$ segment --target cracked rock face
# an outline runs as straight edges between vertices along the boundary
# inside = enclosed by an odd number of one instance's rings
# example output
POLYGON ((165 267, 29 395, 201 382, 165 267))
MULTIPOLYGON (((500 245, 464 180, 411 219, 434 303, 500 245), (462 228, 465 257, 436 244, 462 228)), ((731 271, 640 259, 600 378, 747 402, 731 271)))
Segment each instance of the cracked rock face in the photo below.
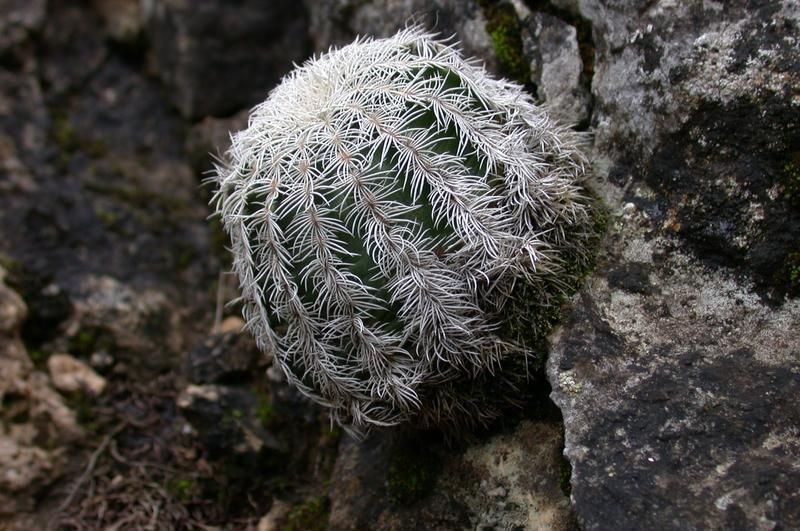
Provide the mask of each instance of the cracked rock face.
POLYGON ((596 49, 592 127, 599 192, 606 198, 614 219, 600 267, 574 302, 570 315, 555 337, 547 369, 554 400, 564 415, 566 456, 572 464, 572 504, 585 529, 629 528, 730 528, 771 529, 800 526, 800 439, 796 429, 800 416, 795 397, 800 389, 800 308, 793 258, 798 251, 800 210, 792 194, 798 145, 798 27, 800 12, 795 2, 703 2, 654 2, 641 9, 636 3, 583 0, 574 6, 593 26, 596 49))
POLYGON ((592 22, 596 48, 596 64, 592 87, 595 105, 592 119, 596 156, 610 166, 609 179, 622 189, 644 179, 657 195, 647 208, 654 219, 689 243, 693 252, 711 264, 736 268, 753 279, 758 290, 773 301, 788 293, 797 295, 797 283, 792 284, 786 262, 800 259, 800 212, 798 200, 800 149, 800 55, 797 51, 800 32, 800 5, 790 1, 762 2, 732 1, 653 2, 641 9, 638 2, 605 2, 586 0, 579 2, 581 15, 592 22))
POLYGON ((773 529, 779 524, 800 523, 800 466, 800 438, 796 430, 800 417, 795 398, 800 391, 800 300, 787 302, 777 309, 767 305, 748 286, 739 284, 733 276, 715 271, 679 249, 670 238, 653 237, 652 221, 641 211, 629 209, 612 233, 606 264, 574 302, 574 310, 555 337, 547 368, 553 387, 553 398, 564 414, 567 457, 573 465, 572 494, 575 510, 586 529, 604 529, 624 521, 633 528, 708 528, 721 525, 730 528, 773 529), (617 268, 636 263, 639 271, 620 283, 617 268))
POLYGON ((198 119, 208 115, 223 116, 260 102, 265 98, 269 89, 291 68, 292 62, 301 62, 307 55, 306 25, 301 3, 293 0, 275 0, 265 3, 258 0, 237 1, 235 6, 222 2, 207 2, 195 3, 182 0, 156 0, 150 3, 146 14, 151 37, 154 44, 156 70, 170 88, 172 100, 184 116, 191 119, 198 119))
POLYGON ((21 297, 5 284, 6 271, 0 266, 0 406, 0 501, 0 524, 4 524, 6 517, 33 509, 45 488, 61 475, 65 467, 65 447, 83 436, 83 430, 78 426, 74 413, 66 406, 62 397, 53 390, 46 375, 35 369, 19 337, 20 327, 28 311, 21 297))
POLYGON ((488 70, 497 72, 498 64, 486 27, 486 20, 477 0, 374 0, 370 1, 348 0, 305 0, 309 15, 309 30, 316 52, 326 51, 332 45, 347 45, 357 36, 387 37, 410 24, 420 24, 443 36, 456 36, 465 55, 477 57, 486 64, 488 70))
POLYGON ((576 28, 563 20, 546 13, 535 12, 526 14, 523 23, 522 39, 526 56, 531 57, 531 80, 537 85, 537 95, 541 101, 546 102, 552 115, 562 123, 576 125, 586 121, 589 115, 589 93, 582 80, 584 65, 580 53, 576 28))

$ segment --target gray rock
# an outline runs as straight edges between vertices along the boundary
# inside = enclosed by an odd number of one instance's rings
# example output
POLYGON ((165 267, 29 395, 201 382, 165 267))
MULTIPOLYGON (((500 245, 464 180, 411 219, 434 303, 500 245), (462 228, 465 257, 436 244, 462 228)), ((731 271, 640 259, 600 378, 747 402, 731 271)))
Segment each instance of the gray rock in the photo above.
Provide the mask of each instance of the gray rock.
POLYGON ((17 60, 21 59, 19 54, 20 50, 14 50, 29 39, 31 35, 39 31, 44 21, 46 10, 46 0, 4 0, 0 5, 0 56, 14 55, 17 60))
POLYGON ((404 434, 376 433, 363 442, 343 438, 329 489, 331 503, 330 530, 377 529, 540 529, 567 530, 575 527, 567 496, 560 489, 561 468, 559 456, 562 441, 559 423, 525 420, 512 431, 455 449, 430 434, 404 434))
POLYGON ((553 116, 563 123, 575 125, 585 121, 588 117, 589 94, 582 82, 582 75, 584 67, 580 54, 575 27, 556 17, 545 13, 534 12, 522 21, 523 26, 522 37, 525 55, 531 59, 531 79, 536 85, 539 99, 547 105, 553 116))
POLYGON ((67 2, 50 2, 47 8, 47 16, 42 27, 39 46, 43 52, 39 64, 40 78, 51 98, 58 98, 80 88, 100 67, 108 56, 104 41, 105 35, 101 30, 103 22, 96 12, 77 3, 67 2))
POLYGON ((273 461, 276 454, 284 454, 287 450, 272 433, 264 429, 256 415, 258 404, 255 396, 243 389, 220 385, 190 385, 178 396, 177 405, 181 412, 192 425, 206 448, 215 456, 221 456, 231 452, 248 460, 255 466, 262 456, 272 454, 273 461))
POLYGON ((795 398, 800 390, 800 301, 795 300, 775 309, 764 304, 752 290, 676 248, 673 239, 651 236, 652 222, 640 212, 613 231, 607 261, 612 269, 600 271, 575 301, 572 314, 555 337, 547 367, 555 401, 564 414, 567 456, 573 465, 572 500, 585 529, 606 529, 610 527, 674 529, 724 527, 763 529, 800 524, 800 470, 796 466, 800 440, 794 427, 800 420, 795 398), (615 283, 619 265, 650 264, 648 277, 654 288, 646 291, 615 283))
POLYGON ((292 68, 293 62, 301 62, 308 54, 305 14, 301 2, 290 0, 264 2, 257 0, 240 0, 236 2, 212 1, 194 3, 183 0, 156 0, 146 14, 149 37, 152 41, 156 71, 169 87, 171 99, 185 117, 196 119, 207 115, 224 116, 264 100, 268 92, 282 76, 292 68))
POLYGON ((555 401, 564 414, 565 453, 572 464, 572 503, 585 529, 630 528, 686 529, 718 528, 790 529, 800 525, 800 470, 796 465, 800 443, 795 426, 800 419, 795 397, 800 389, 800 306, 796 286, 785 276, 797 249, 799 213, 785 177, 796 148, 798 75, 797 30, 800 10, 794 2, 759 3, 677 2, 641 3, 580 0, 580 14, 592 22, 596 56, 593 90, 594 157, 599 191, 614 213, 601 268, 574 302, 570 316, 555 336, 547 370, 555 401))
POLYGON ((367 2, 356 0, 305 0, 310 20, 309 30, 315 50, 319 52, 327 50, 331 46, 340 46, 348 44, 357 36, 386 37, 411 24, 418 24, 444 37, 455 36, 466 54, 481 59, 490 71, 498 72, 499 65, 494 52, 491 40, 486 30, 486 21, 477 0, 372 0, 367 2))
POLYGON ((211 335, 192 349, 187 357, 186 368, 186 377, 191 383, 202 384, 228 382, 250 377, 257 369, 260 360, 265 360, 264 356, 258 350, 253 339, 249 334, 232 333, 221 333, 211 335))
POLYGON ((141 38, 144 28, 144 9, 146 2, 139 0, 93 0, 92 4, 102 18, 105 25, 107 35, 115 41, 129 45, 136 45, 141 38))
POLYGON ((658 221, 690 242, 695 252, 711 263, 737 268, 753 278, 764 295, 773 299, 799 289, 791 284, 785 263, 799 257, 796 243, 800 238, 800 211, 798 204, 797 130, 800 126, 796 95, 800 90, 800 54, 796 53, 800 6, 795 2, 658 2, 642 8, 640 2, 604 2, 585 0, 580 3, 581 14, 593 23, 596 49, 595 73, 592 84, 595 104, 593 118, 596 154, 610 166, 609 178, 622 187, 643 177, 658 195, 651 211, 658 221))

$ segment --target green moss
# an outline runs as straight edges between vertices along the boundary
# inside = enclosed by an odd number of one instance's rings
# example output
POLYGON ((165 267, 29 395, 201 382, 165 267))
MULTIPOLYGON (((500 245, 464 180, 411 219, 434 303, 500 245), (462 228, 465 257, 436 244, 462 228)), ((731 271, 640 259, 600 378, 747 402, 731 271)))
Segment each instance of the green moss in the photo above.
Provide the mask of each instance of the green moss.
POLYGON ((43 368, 46 364, 46 362, 50 354, 40 349, 32 349, 28 351, 29 357, 34 364, 38 368, 43 368))
POLYGON ((187 503, 192 499, 195 488, 195 482, 189 478, 175 478, 168 482, 167 489, 170 494, 180 503, 187 503))
POLYGON ((322 531, 327 528, 327 524, 329 511, 329 501, 327 497, 323 496, 315 496, 308 499, 301 504, 293 507, 289 512, 286 523, 281 531, 322 531))
POLYGON ((608 227, 609 221, 608 210, 600 199, 590 194, 592 221, 585 227, 575 227, 576 234, 567 235, 567 240, 577 242, 575 246, 563 256, 562 272, 554 279, 542 285, 519 284, 515 287, 514 298, 510 301, 500 332, 502 336, 525 345, 540 354, 534 363, 538 365, 530 368, 535 371, 543 365, 546 359, 547 345, 546 339, 552 328, 560 319, 562 305, 581 288, 586 278, 595 269, 597 252, 608 227))
POLYGON ((259 398, 258 404, 254 412, 255 416, 264 428, 270 428, 276 423, 276 415, 271 402, 268 396, 261 395, 259 398))
POLYGON ((521 35, 521 27, 515 11, 512 5, 489 0, 480 0, 479 2, 487 19, 486 30, 491 39, 494 51, 499 61, 503 73, 511 79, 522 84, 530 83, 530 64, 524 53, 521 35))
POLYGON ((79 145, 77 133, 70 122, 65 112, 54 112, 53 116, 52 133, 53 139, 58 147, 61 154, 70 154, 76 151, 79 145))
POLYGON ((184 248, 177 257, 176 262, 176 267, 178 271, 185 271, 192 263, 195 257, 195 253, 193 249, 189 248, 184 248))
POLYGON ((106 227, 109 228, 113 226, 118 220, 118 216, 114 213, 101 207, 95 207, 94 210, 95 215, 100 222, 106 227))
POLYGON ((0 266, 8 272, 6 273, 13 274, 13 270, 14 271, 19 269, 19 264, 12 258, 7 255, 0 253, 0 266))
POLYGON ((787 292, 788 296, 795 296, 800 295, 800 250, 788 254, 783 266, 780 271, 778 281, 786 284, 787 292))
POLYGON ((439 456, 421 447, 417 439, 402 441, 395 445, 390 458, 387 479, 387 484, 389 496, 392 503, 399 505, 407 505, 421 499, 432 490, 441 469, 441 460, 439 456))
POLYGON ((782 181, 783 189, 783 198, 795 205, 800 205, 800 166, 792 162, 787 162, 783 168, 783 177, 782 181))
POLYGON ((98 339, 98 331, 91 329, 82 329, 71 340, 69 346, 69 351, 73 354, 81 356, 89 355, 93 352, 98 339))
POLYGON ((74 336, 69 339, 68 348, 68 352, 77 357, 87 358, 93 353, 99 350, 112 351, 115 349, 115 342, 113 337, 108 331, 101 327, 94 327, 88 326, 77 332, 74 336))
POLYGON ((106 143, 98 139, 81 138, 69 119, 68 114, 62 110, 57 110, 53 112, 53 117, 51 133, 52 138, 59 150, 59 162, 65 164, 73 153, 80 151, 84 152, 90 159, 96 159, 104 157, 108 152, 108 147, 106 143))

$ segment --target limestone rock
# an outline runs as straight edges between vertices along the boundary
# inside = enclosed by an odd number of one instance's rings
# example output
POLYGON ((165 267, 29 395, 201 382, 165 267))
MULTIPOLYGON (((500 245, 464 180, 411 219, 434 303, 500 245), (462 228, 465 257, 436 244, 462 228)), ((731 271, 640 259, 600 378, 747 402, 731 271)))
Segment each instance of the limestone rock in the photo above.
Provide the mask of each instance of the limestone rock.
POLYGON ((7 502, 0 505, 0 515, 11 515, 18 512, 29 511, 33 508, 33 500, 29 497, 24 496, 25 490, 40 488, 50 482, 52 474, 56 466, 54 454, 41 448, 20 442, 12 435, 0 432, 0 499, 7 502))
POLYGON ((656 194, 648 210, 670 230, 685 239, 702 259, 717 265, 736 268, 753 278, 760 292, 774 300, 800 289, 797 283, 791 284, 789 262, 800 260, 796 243, 800 238, 800 211, 798 204, 797 132, 800 127, 797 95, 800 91, 800 56, 797 52, 797 37, 800 26, 800 5, 796 2, 697 1, 685 2, 655 2, 642 9, 640 2, 626 1, 612 3, 587 0, 579 2, 581 15, 592 22, 595 39, 595 73, 591 84, 594 98, 593 119, 596 155, 609 166, 608 177, 622 188, 643 177, 656 194))
POLYGON ((567 456, 573 465, 572 500, 585 529, 605 529, 610 526, 676 528, 741 527, 757 529, 800 524, 800 469, 796 467, 800 438, 790 427, 800 422, 795 397, 800 390, 800 301, 795 300, 773 309, 747 286, 706 266, 676 247, 669 238, 648 236, 652 222, 640 212, 616 228, 607 258, 609 266, 598 273, 574 303, 574 310, 555 338, 547 367, 555 401, 564 414, 567 456), (614 282, 620 265, 647 264, 648 290, 614 282))
POLYGON ((263 453, 284 453, 285 449, 273 434, 264 429, 257 416, 258 401, 251 393, 239 388, 220 385, 189 385, 178 397, 177 404, 182 413, 193 426, 198 433, 205 446, 216 455, 232 452, 251 460, 255 464, 263 453))
POLYGON ((283 526, 289 513, 290 507, 288 504, 280 500, 275 500, 272 505, 268 513, 259 520, 256 531, 279 531, 283 526))
POLYGON ((214 333, 192 349, 187 357, 185 371, 187 379, 191 382, 197 384, 217 383, 234 380, 238 377, 246 379, 256 371, 260 360, 264 360, 265 356, 259 352, 252 337, 247 334, 241 334, 237 332, 214 333))
POLYGON ((144 15, 143 8, 146 3, 139 0, 93 0, 94 7, 100 14, 105 24, 108 35, 116 41, 133 44, 140 38, 144 27, 144 15))
POLYGON ((95 372, 91 367, 79 360, 67 354, 53 354, 47 359, 47 364, 51 379, 54 387, 62 391, 71 392, 82 390, 87 392, 94 396, 98 396, 102 394, 107 384, 106 380, 95 372))
POLYGON ((22 298, 5 284, 4 279, 6 273, 4 269, 0 266, 0 335, 12 336, 17 333, 27 313, 27 308, 22 298))
POLYGON ((429 30, 447 37, 453 35, 460 41, 460 46, 467 56, 473 56, 484 62, 490 71, 498 72, 499 66, 490 38, 485 28, 486 21, 477 0, 411 0, 407 1, 387 0, 376 0, 364 2, 356 0, 305 0, 309 15, 309 31, 316 51, 323 52, 333 45, 339 46, 349 44, 357 36, 387 37, 410 24, 419 24, 429 30))
POLYGON ((574 521, 567 496, 560 489, 560 450, 562 442, 559 425, 545 421, 521 421, 514 430, 468 446, 461 451, 457 451, 421 434, 394 435, 377 433, 360 443, 347 438, 342 441, 329 492, 331 507, 329 526, 331 530, 378 529, 541 529, 566 530, 574 528, 574 521), (424 489, 426 481, 433 483, 424 489))
POLYGON ((3 283, 4 272, 0 268, 0 315, 3 319, 0 336, 0 443, 0 517, 12 516, 35 509, 35 499, 62 474, 65 465, 64 446, 81 438, 83 433, 76 421, 75 415, 65 404, 61 396, 51 388, 47 376, 35 369, 18 335, 20 323, 25 314, 25 306, 18 294, 3 283))
POLYGON ((531 59, 531 78, 536 85, 539 99, 546 104, 553 116, 563 123, 576 125, 588 119, 589 93, 582 84, 583 64, 579 49, 575 27, 554 16, 539 12, 533 12, 522 21, 523 27, 522 37, 526 56, 531 59))
POLYGON ((194 3, 183 0, 156 0, 147 13, 149 35, 153 43, 154 56, 157 72, 170 88, 172 99, 184 116, 195 119, 207 116, 224 116, 262 101, 281 76, 292 68, 292 63, 302 61, 307 55, 305 16, 300 2, 289 0, 263 2, 256 0, 241 0, 233 8, 230 3, 218 0, 194 3))

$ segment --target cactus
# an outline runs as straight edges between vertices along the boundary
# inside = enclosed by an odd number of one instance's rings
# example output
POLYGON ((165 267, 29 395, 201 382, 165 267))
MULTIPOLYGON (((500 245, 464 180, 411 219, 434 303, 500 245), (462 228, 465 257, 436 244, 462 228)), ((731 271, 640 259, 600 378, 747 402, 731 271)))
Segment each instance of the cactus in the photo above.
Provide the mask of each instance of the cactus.
MULTIPOLYGON (((333 420, 358 430, 410 421, 434 424, 463 417, 480 421, 492 415, 475 392, 511 361, 517 366, 509 382, 522 379, 533 348, 519 333, 506 333, 507 311, 519 308, 519 293, 535 298, 535 308, 557 305, 565 286, 573 282, 566 257, 582 257, 591 221, 591 209, 580 185, 586 167, 573 132, 554 123, 517 84, 490 78, 480 65, 464 59, 454 47, 412 27, 386 39, 364 39, 307 62, 287 76, 251 114, 247 129, 232 135, 232 145, 211 179, 218 185, 213 201, 231 240, 235 271, 239 278, 246 322, 261 349, 272 353, 289 380, 305 394, 331 409, 333 420)), ((526 313, 513 317, 527 326, 526 313)))

